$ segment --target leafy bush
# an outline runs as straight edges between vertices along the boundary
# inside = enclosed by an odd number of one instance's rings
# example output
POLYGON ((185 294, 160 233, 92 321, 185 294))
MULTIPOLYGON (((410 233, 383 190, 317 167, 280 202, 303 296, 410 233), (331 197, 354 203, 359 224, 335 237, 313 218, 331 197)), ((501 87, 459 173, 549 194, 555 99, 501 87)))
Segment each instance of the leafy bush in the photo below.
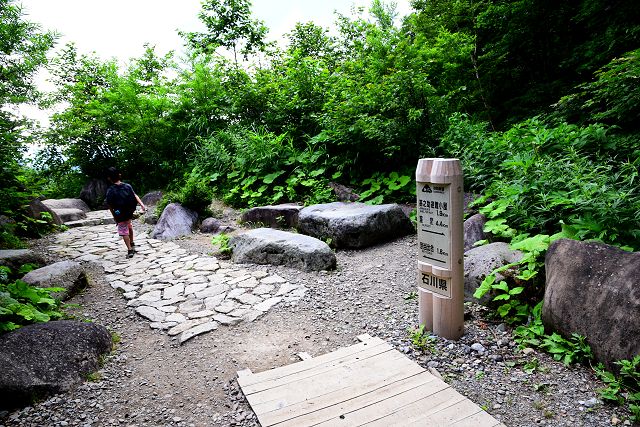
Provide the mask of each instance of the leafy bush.
POLYGON ((569 226, 578 239, 592 239, 624 247, 640 247, 640 195, 637 191, 640 157, 636 152, 619 152, 618 137, 610 136, 608 127, 596 124, 583 127, 564 123, 552 126, 536 118, 522 123, 502 133, 482 133, 479 125, 472 123, 462 115, 452 116, 451 125, 441 145, 453 156, 461 156, 466 176, 470 170, 470 188, 483 191, 485 195, 484 203, 488 203, 494 213, 493 219, 502 221, 511 228, 533 234, 553 234, 560 223, 569 226), (465 138, 470 135, 476 135, 471 141, 465 138))
POLYGON ((394 171, 387 174, 379 172, 374 173, 371 177, 363 181, 361 186, 366 189, 360 195, 360 201, 370 204, 379 204, 385 202, 399 202, 414 201, 415 197, 415 183, 414 179, 410 173, 400 174, 394 171))
MULTIPOLYGON (((255 132, 241 127, 230 131, 222 131, 203 141, 203 147, 195 161, 194 171, 213 188, 215 193, 222 197, 225 202, 235 206, 255 206, 261 204, 283 203, 289 201, 302 201, 306 203, 316 203, 329 200, 331 194, 327 180, 329 160, 322 145, 311 142, 302 150, 296 148, 286 134, 278 135, 262 130, 255 132)), ((340 173, 334 173, 332 177, 337 177, 340 173)))

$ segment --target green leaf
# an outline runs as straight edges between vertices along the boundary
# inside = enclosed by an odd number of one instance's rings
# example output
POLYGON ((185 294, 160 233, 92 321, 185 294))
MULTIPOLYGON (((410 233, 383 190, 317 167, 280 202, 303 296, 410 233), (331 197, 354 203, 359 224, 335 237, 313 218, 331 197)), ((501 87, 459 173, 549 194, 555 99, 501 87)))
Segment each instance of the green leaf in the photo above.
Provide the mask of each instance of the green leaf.
POLYGON ((509 288, 506 282, 504 281, 502 281, 497 284, 493 284, 491 288, 501 290, 505 292, 509 292, 509 288))
POLYGON ((499 307, 498 307, 497 311, 502 318, 506 317, 509 313, 511 309, 511 304, 507 303, 508 304, 504 304, 499 307))
POLYGON ((411 177, 407 176, 400 176, 397 181, 398 182, 390 182, 387 187, 391 190, 395 191, 401 189, 411 181, 411 177))
POLYGON ((510 290, 509 289, 509 294, 513 296, 513 295, 517 295, 522 293, 524 289, 524 287, 517 287, 510 290))
POLYGON ((310 172, 309 175, 312 177, 316 177, 323 174, 325 171, 324 167, 319 169, 317 169, 310 172))
POLYGON ((278 171, 264 176, 263 181, 266 184, 270 184, 274 182, 274 180, 286 172, 284 170, 280 170, 278 171))

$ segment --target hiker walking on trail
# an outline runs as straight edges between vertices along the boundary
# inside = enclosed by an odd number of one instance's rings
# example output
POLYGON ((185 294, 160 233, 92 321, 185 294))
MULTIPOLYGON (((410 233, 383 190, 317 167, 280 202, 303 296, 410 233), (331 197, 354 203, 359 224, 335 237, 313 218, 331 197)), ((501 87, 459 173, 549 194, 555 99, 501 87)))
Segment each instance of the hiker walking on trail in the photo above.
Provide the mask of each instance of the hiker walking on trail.
POLYGON ((143 213, 146 209, 141 199, 135 193, 132 187, 128 184, 121 181, 121 173, 114 167, 107 168, 107 178, 112 185, 108 189, 106 193, 106 203, 113 216, 117 226, 118 234, 122 237, 127 249, 127 258, 132 258, 135 252, 133 229, 131 220, 138 204, 141 206, 143 213))

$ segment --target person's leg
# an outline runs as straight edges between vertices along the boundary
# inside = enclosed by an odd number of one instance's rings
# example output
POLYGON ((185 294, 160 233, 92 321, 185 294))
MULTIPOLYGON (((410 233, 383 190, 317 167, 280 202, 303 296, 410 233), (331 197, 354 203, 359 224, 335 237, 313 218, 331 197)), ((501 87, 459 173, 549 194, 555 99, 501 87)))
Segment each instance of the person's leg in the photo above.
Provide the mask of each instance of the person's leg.
POLYGON ((132 245, 130 240, 130 236, 122 236, 123 238, 123 240, 128 250, 128 251, 132 250, 132 245))
POLYGON ((133 231, 132 222, 133 221, 129 220, 128 223, 129 238, 131 249, 135 248, 134 247, 134 235, 133 231))
POLYGON ((127 257, 132 257, 133 255, 133 251, 131 245, 131 241, 129 233, 129 224, 125 221, 126 222, 121 222, 117 224, 118 233, 123 239, 128 251, 127 257))

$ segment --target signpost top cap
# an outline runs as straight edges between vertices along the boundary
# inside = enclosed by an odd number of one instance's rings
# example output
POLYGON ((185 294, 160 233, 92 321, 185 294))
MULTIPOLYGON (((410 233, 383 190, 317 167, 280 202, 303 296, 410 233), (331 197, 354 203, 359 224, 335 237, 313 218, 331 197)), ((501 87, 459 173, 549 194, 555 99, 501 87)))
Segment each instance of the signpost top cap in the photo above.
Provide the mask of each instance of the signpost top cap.
POLYGON ((442 158, 424 158, 419 160, 416 170, 416 182, 448 183, 452 181, 449 177, 453 177, 462 176, 462 168, 459 159, 451 158, 444 159, 442 158))

